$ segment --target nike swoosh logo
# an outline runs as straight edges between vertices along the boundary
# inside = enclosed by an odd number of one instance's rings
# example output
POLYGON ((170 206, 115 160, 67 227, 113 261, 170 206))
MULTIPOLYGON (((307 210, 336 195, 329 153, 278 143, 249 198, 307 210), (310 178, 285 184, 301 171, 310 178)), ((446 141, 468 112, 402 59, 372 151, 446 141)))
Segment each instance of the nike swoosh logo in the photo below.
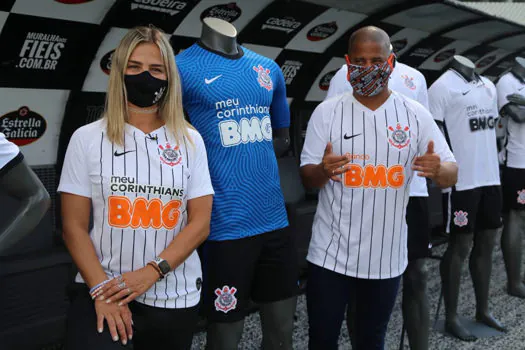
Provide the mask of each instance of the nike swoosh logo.
POLYGON ((209 79, 205 78, 205 82, 206 84, 210 84, 219 78, 223 76, 221 75, 219 75, 211 79, 209 79))
POLYGON ((522 87, 517 90, 520 91, 524 88, 525 88, 525 87, 522 87))
POLYGON ((471 90, 468 90, 468 91, 461 93, 464 95, 468 94, 471 90))
POLYGON ((361 133, 359 134, 357 134, 349 136, 346 134, 344 135, 344 139, 347 140, 355 137, 361 135, 361 133))
POLYGON ((134 152, 135 152, 135 150, 132 150, 128 151, 120 152, 120 153, 117 151, 114 152, 114 156, 117 157, 121 156, 127 153, 134 152))

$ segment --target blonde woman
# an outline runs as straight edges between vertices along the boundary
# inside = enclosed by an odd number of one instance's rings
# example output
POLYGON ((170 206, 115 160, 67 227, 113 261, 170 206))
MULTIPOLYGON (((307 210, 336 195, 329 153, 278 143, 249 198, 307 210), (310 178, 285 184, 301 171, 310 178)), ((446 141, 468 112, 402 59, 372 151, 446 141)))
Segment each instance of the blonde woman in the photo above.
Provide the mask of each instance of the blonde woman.
POLYGON ((208 168, 206 151, 201 136, 185 121, 182 110, 180 82, 171 47, 164 33, 152 27, 136 27, 127 33, 114 52, 105 109, 102 119, 79 128, 73 135, 69 143, 58 190, 61 194, 64 240, 79 271, 75 279, 68 318, 67 349, 110 349, 128 347, 132 341, 134 349, 190 349, 195 325, 198 319, 197 306, 200 300, 201 266, 196 249, 208 236, 213 194, 208 168), (93 216, 93 228, 88 231, 91 209, 93 216))

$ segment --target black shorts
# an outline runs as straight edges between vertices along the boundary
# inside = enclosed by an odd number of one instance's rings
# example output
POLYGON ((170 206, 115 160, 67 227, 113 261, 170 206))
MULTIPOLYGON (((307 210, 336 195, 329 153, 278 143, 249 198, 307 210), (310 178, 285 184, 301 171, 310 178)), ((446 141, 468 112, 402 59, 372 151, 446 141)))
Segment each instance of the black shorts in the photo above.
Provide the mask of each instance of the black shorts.
POLYGON ((459 191, 453 189, 450 193, 444 194, 444 203, 446 203, 447 209, 444 213, 446 215, 445 220, 447 227, 447 232, 452 233, 471 233, 479 230, 500 228, 502 225, 502 197, 501 186, 485 186, 469 190, 459 191))
POLYGON ((289 227, 283 229, 235 240, 205 242, 202 252, 203 270, 202 312, 211 322, 234 322, 243 319, 249 312, 250 300, 259 303, 265 303, 283 300, 298 294, 298 286, 299 272, 295 244, 289 227))
POLYGON ((410 197, 407 207, 406 214, 406 220, 408 228, 407 238, 408 260, 411 261, 429 257, 431 248, 430 239, 430 229, 428 205, 428 197, 410 197))
POLYGON ((509 209, 517 210, 525 210, 525 169, 521 169, 515 168, 504 167, 502 177, 503 205, 504 211, 508 213, 509 209))

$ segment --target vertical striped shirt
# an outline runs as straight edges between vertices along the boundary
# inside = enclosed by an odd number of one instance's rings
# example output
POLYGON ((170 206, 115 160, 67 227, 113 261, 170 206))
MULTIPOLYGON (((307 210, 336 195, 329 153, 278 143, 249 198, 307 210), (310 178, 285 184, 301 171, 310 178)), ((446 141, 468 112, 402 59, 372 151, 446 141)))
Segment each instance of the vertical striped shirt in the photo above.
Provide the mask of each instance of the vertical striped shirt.
MULTIPOLYGON (((68 145, 58 191, 89 197, 92 201, 94 224, 89 234, 100 262, 108 277, 142 268, 164 250, 187 223, 187 201, 205 195, 213 194, 207 163, 207 156, 203 141, 197 131, 189 130, 194 146, 185 138, 181 145, 177 143, 164 126, 148 134, 129 124, 125 125, 124 146, 118 146, 109 141, 106 130, 106 121, 102 119, 84 126, 76 130, 68 145)), ((201 264, 198 255, 195 250, 185 261, 152 286, 146 293, 135 300, 151 306, 166 308, 184 308, 196 305, 200 299, 201 264)), ((75 281, 84 282, 79 273, 75 281)))
MULTIPOLYGON (((390 77, 389 82, 389 88, 401 94, 418 102, 428 110, 428 99, 426 79, 422 73, 415 69, 407 65, 397 61, 395 67, 390 77)), ((326 98, 327 99, 346 92, 353 92, 352 87, 347 78, 348 71, 348 67, 345 63, 332 78, 326 98)), ((419 197, 428 197, 427 183, 425 178, 414 176, 410 185, 410 196, 419 197)))
POLYGON ((414 158, 426 152, 429 141, 434 140, 434 151, 441 157, 441 161, 455 161, 443 136, 427 110, 421 104, 393 91, 388 99, 377 110, 370 110, 355 99, 350 92, 324 101, 315 110, 309 122, 301 158, 301 166, 321 163, 326 145, 331 141, 335 155, 351 154, 351 167, 342 177, 340 183, 330 180, 321 190, 312 230, 312 237, 307 258, 311 263, 352 277, 368 279, 383 279, 397 277, 403 273, 407 264, 407 252, 405 212, 409 197, 409 184, 414 174, 411 168, 414 158))

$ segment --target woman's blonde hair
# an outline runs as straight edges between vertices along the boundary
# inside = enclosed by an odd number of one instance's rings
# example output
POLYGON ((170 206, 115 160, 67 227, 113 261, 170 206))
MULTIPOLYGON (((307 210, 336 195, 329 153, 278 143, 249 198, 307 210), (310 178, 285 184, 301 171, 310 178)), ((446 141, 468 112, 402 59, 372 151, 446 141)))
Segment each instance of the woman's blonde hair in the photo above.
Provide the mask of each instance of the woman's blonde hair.
POLYGON ((187 138, 191 144, 194 144, 188 133, 188 128, 194 128, 184 119, 180 78, 176 64, 173 49, 163 31, 152 26, 141 26, 130 29, 121 40, 113 54, 104 111, 102 116, 107 122, 107 135, 110 141, 121 146, 124 142, 124 130, 125 124, 128 120, 128 113, 127 96, 124 81, 124 77, 130 55, 137 46, 142 43, 152 43, 158 46, 165 66, 168 82, 168 88, 159 105, 159 116, 165 123, 167 129, 179 144, 183 141, 183 137, 187 138))

